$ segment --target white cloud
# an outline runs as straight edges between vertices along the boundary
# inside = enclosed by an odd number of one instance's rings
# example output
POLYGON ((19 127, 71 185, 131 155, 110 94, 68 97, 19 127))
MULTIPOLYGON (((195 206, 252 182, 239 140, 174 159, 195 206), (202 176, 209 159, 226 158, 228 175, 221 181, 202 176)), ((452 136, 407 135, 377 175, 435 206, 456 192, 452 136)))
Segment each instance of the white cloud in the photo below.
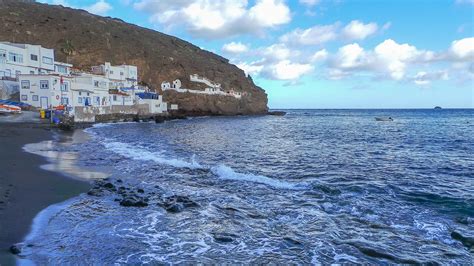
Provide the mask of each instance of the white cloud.
POLYGON ((325 43, 337 39, 337 30, 339 26, 338 23, 328 25, 317 25, 313 27, 305 29, 300 29, 298 28, 280 37, 280 41, 286 43, 290 44, 303 45, 317 45, 325 43))
POLYGON ((320 0, 299 0, 299 3, 310 7, 314 6, 320 3, 320 0))
POLYGON ((473 61, 474 59, 474 37, 470 37, 472 38, 466 38, 459 40, 453 41, 449 50, 449 55, 450 55, 452 59, 456 60, 465 61, 473 61))
POLYGON ((425 86, 431 84, 432 81, 443 80, 448 80, 449 76, 447 71, 441 71, 433 72, 429 73, 424 71, 419 71, 412 79, 414 83, 421 86, 425 86))
POLYGON ((328 56, 328 53, 326 49, 323 49, 318 51, 313 54, 310 61, 313 62, 320 62, 326 60, 328 56))
POLYGON ((294 80, 298 79, 302 76, 312 71, 313 70, 313 66, 309 64, 303 64, 291 62, 290 60, 284 60, 270 66, 264 74, 268 77, 273 79, 284 80, 294 80))
POLYGON ((150 19, 151 23, 162 25, 168 28, 180 25, 184 27, 189 33, 196 37, 211 39, 221 38, 243 34, 255 34, 259 35, 263 34, 266 29, 270 29, 290 22, 291 18, 290 10, 283 0, 257 0, 254 6, 249 6, 248 0, 217 0, 213 1, 205 0, 140 0, 133 5, 136 10, 147 12, 151 14, 150 19))
POLYGON ((243 44, 240 42, 233 42, 225 44, 222 48, 222 51, 228 53, 235 54, 247 52, 249 49, 247 45, 243 44))
POLYGON ((108 12, 114 8, 108 3, 104 0, 99 0, 99 1, 95 3, 90 6, 84 8, 88 11, 88 12, 99 15, 104 15, 108 12))
POLYGON ((436 59, 434 52, 416 49, 416 47, 408 44, 400 44, 391 39, 388 39, 377 45, 373 50, 367 51, 362 48, 359 44, 355 43, 344 46, 339 49, 337 53, 329 58, 328 64, 331 69, 340 76, 347 76, 354 72, 368 71, 372 72, 381 77, 387 77, 394 80, 401 80, 405 77, 407 68, 411 65, 430 62, 436 59))
POLYGON ((378 29, 378 25, 375 23, 371 23, 365 24, 357 20, 353 20, 355 21, 352 21, 344 27, 342 31, 342 35, 347 39, 352 40, 362 40, 375 33, 378 29))
POLYGON ((237 64, 235 64, 247 74, 245 75, 258 75, 262 71, 264 66, 259 64, 259 62, 252 62, 250 63, 242 62, 237 64))
MULTIPOLYGON (((304 29, 298 28, 280 37, 281 42, 295 46, 299 46, 320 45, 331 41, 338 40, 352 41, 353 40, 362 40, 376 33, 379 28, 377 24, 372 22, 365 24, 357 19, 347 24, 346 26, 342 27, 341 23, 337 22, 333 24, 325 25, 316 25, 312 27, 304 29)), ((386 23, 382 28, 383 31, 390 27, 391 23, 386 23)))

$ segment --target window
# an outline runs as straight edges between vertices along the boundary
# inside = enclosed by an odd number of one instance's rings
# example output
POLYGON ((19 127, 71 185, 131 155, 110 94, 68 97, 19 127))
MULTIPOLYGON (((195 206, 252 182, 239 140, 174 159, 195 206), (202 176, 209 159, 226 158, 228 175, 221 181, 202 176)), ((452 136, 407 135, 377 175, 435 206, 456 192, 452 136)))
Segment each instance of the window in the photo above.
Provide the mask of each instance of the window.
POLYGON ((21 95, 21 100, 23 101, 27 101, 28 99, 27 95, 21 95))
POLYGON ((117 96, 115 94, 113 97, 113 101, 117 101, 117 96))
POLYGON ((49 89, 49 82, 44 80, 41 80, 40 83, 40 89, 49 89))
POLYGON ((31 73, 32 75, 36 73, 34 71, 30 71, 30 75, 31 73))
POLYGON ((7 50, 0 49, 0 63, 6 63, 6 57, 7 59, 6 51, 7 50))
POLYGON ((100 97, 96 97, 95 96, 97 105, 100 105, 100 97))
POLYGON ((21 71, 17 71, 15 72, 17 79, 19 76, 20 74, 21 76, 21 71))
POLYGON ((68 90, 68 83, 63 83, 60 85, 61 91, 67 92, 68 90))
POLYGON ((10 52, 9 55, 9 61, 20 63, 23 63, 23 55, 15 53, 10 52))
POLYGON ((91 93, 87 93, 87 96, 91 95, 89 94, 91 93))
POLYGON ((78 97, 78 103, 82 104, 82 97, 78 97))
POLYGON ((120 75, 123 76, 125 74, 122 72, 120 72, 120 75))
POLYGON ((31 54, 30 57, 32 61, 38 61, 38 55, 31 54))
POLYGON ((52 65, 53 63, 53 59, 49 57, 43 56, 42 60, 44 64, 47 64, 52 65))
POLYGON ((82 94, 82 92, 79 92, 80 97, 82 94))
POLYGON ((38 95, 33 95, 32 98, 33 101, 38 101, 38 95))
POLYGON ((99 87, 99 81, 94 81, 94 85, 95 87, 99 87))
POLYGON ((56 66, 56 71, 59 73, 67 74, 67 67, 63 66, 56 66))
POLYGON ((21 81, 21 88, 24 89, 30 89, 30 81, 26 80, 22 80, 24 81, 21 81))
POLYGON ((114 73, 111 69, 110 72, 111 75, 114 74, 114 73))
POLYGON ((68 97, 61 97, 61 104, 64 105, 68 105, 69 104, 69 100, 68 97))

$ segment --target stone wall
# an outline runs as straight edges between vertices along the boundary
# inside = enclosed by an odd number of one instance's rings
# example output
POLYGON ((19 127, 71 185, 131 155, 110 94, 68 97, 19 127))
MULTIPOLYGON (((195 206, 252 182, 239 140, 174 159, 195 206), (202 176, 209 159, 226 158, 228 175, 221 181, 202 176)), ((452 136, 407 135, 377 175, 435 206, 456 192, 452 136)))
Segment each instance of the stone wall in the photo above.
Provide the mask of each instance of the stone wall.
POLYGON ((137 104, 139 105, 123 106, 97 107, 87 106, 89 107, 74 107, 74 122, 85 123, 92 123, 96 122, 98 116, 109 117, 113 120, 112 118, 116 115, 120 116, 121 115, 139 115, 137 116, 152 115, 149 111, 149 104, 137 104))

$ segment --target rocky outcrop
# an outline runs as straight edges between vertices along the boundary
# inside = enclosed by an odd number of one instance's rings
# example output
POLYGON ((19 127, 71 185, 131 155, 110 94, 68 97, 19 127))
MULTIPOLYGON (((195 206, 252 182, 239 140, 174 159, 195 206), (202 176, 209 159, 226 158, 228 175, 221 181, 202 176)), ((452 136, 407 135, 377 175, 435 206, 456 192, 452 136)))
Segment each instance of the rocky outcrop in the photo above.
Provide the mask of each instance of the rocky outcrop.
POLYGON ((247 93, 240 101, 232 97, 199 95, 187 93, 179 94, 175 92, 164 92, 164 100, 170 103, 177 103, 183 111, 191 113, 203 113, 228 115, 237 114, 261 114, 267 112, 267 96, 264 90, 255 85, 250 77, 246 76, 242 70, 229 63, 227 59, 198 47, 175 37, 127 23, 119 19, 96 16, 82 10, 25 1, 1 0, 0 9, 0 41, 5 41, 36 44, 55 49, 57 60, 71 63, 80 68, 86 69, 109 60, 113 64, 130 64, 138 66, 140 79, 146 84, 160 92, 160 86, 163 81, 171 82, 175 79, 180 79, 183 83, 183 87, 199 89, 199 85, 190 82, 188 77, 192 74, 198 74, 222 85, 223 91, 232 90, 247 93))

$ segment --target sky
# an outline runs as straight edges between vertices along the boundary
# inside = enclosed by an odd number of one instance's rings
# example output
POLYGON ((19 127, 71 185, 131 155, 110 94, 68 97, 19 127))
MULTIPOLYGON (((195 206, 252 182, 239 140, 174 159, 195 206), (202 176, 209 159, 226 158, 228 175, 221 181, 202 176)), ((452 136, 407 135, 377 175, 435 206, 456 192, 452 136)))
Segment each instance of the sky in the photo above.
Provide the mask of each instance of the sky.
POLYGON ((436 106, 448 108, 474 108, 474 0, 256 0, 40 0, 40 2, 84 9, 97 15, 115 17, 137 25, 173 35, 227 58, 253 78, 255 83, 267 91, 270 108, 429 108, 436 106))

